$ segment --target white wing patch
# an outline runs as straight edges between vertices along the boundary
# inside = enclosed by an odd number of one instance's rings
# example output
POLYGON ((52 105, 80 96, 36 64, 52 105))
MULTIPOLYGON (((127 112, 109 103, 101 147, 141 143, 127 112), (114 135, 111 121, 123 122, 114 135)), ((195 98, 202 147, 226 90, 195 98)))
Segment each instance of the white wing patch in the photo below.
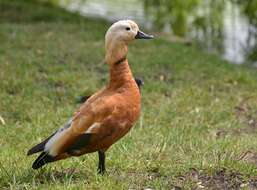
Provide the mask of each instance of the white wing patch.
POLYGON ((52 151, 51 150, 51 149, 53 146, 63 135, 71 125, 72 123, 72 119, 71 119, 63 126, 65 127, 60 128, 55 134, 52 138, 50 138, 48 142, 46 144, 44 150, 45 152, 49 152, 50 155, 55 156, 56 156, 56 153, 52 151))
POLYGON ((86 134, 92 133, 94 129, 99 128, 100 128, 101 124, 97 122, 93 124, 85 131, 85 135, 86 134))
POLYGON ((121 127, 124 127, 122 128, 126 127, 127 123, 127 121, 124 121, 119 123, 121 127))

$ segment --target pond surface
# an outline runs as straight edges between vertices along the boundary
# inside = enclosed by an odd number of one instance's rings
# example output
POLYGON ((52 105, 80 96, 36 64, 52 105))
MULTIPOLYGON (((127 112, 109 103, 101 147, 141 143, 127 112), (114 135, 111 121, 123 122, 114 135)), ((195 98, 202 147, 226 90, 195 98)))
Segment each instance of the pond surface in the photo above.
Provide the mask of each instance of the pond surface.
POLYGON ((257 31, 255 26, 250 24, 249 17, 243 13, 240 4, 234 3, 231 1, 223 1, 219 4, 212 3, 211 0, 202 0, 201 4, 199 3, 193 8, 189 10, 180 9, 181 13, 176 6, 173 11, 172 7, 167 12, 159 10, 165 10, 166 7, 155 3, 154 1, 140 0, 74 0, 70 1, 64 0, 59 4, 69 10, 79 12, 81 15, 89 17, 98 17, 106 19, 110 21, 114 21, 122 19, 133 19, 141 25, 148 29, 170 33, 190 39, 198 43, 201 47, 210 52, 214 52, 219 54, 225 59, 232 63, 239 64, 249 62, 253 64, 257 64, 256 56, 257 52, 256 43, 257 31), (170 14, 170 12, 175 13, 177 14, 170 14), (177 18, 177 23, 174 18, 177 18))

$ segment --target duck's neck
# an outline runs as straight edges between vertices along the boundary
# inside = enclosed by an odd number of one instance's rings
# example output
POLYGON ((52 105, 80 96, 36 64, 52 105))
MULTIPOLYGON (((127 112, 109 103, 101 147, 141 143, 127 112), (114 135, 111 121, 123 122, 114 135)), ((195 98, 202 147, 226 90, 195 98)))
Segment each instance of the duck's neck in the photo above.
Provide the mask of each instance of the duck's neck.
POLYGON ((127 57, 127 51, 128 53, 127 45, 123 43, 111 43, 113 44, 108 44, 108 46, 106 48, 106 61, 108 64, 110 68, 110 81, 109 85, 112 87, 119 87, 123 85, 127 82, 131 81, 131 79, 133 79, 131 71, 126 57, 127 57))
POLYGON ((108 39, 107 38, 105 47, 106 51, 105 60, 107 64, 111 66, 112 65, 116 63, 116 62, 124 57, 126 57, 128 52, 127 44, 124 42, 120 41, 116 39, 108 39))
POLYGON ((123 59, 125 60, 121 60, 117 61, 117 63, 112 65, 110 68, 110 81, 109 85, 113 87, 119 87, 131 81, 131 79, 133 79, 132 75, 128 62, 126 58, 123 59))

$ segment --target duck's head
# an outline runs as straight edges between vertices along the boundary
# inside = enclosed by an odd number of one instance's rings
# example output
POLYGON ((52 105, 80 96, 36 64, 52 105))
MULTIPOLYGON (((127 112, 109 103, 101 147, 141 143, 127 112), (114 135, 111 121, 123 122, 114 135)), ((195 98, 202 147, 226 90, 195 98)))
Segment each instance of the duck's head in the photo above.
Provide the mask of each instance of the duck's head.
POLYGON ((144 32, 140 31, 138 26, 134 21, 130 20, 123 20, 116 22, 110 27, 106 33, 105 38, 106 59, 106 63, 110 64, 114 63, 123 58, 126 57, 127 51, 127 47, 128 43, 136 39, 151 39, 154 37, 151 35, 145 34, 144 32))
POLYGON ((130 20, 120 20, 122 21, 115 22, 108 30, 105 36, 105 39, 107 44, 114 41, 117 42, 124 43, 126 44, 135 39, 151 39, 154 37, 151 35, 145 34, 144 32, 140 31, 138 26, 134 21, 130 20))

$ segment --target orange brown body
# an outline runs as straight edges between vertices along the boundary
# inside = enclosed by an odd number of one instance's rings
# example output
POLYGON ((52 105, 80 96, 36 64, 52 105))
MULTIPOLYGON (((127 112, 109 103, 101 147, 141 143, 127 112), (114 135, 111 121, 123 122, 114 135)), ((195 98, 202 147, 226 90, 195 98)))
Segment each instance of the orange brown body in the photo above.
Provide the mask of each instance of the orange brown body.
POLYGON ((141 36, 141 38, 151 38, 151 37, 139 31, 137 25, 132 21, 120 21, 112 25, 113 26, 107 31, 106 38, 106 62, 108 63, 110 70, 110 81, 106 88, 97 92, 86 101, 66 124, 45 140, 28 151, 28 155, 30 155, 38 152, 42 152, 32 165, 33 169, 38 169, 47 163, 73 156, 79 156, 84 154, 98 151, 99 157, 99 164, 98 169, 101 174, 105 171, 105 153, 108 148, 126 134, 131 128, 139 117, 141 104, 139 88, 137 86, 132 74, 126 57, 127 53, 127 45, 128 41, 141 36))
POLYGON ((70 156, 65 152, 65 148, 73 144, 78 136, 84 133, 89 129, 91 135, 88 143, 85 147, 78 151, 70 154, 76 156, 100 150, 106 151, 110 146, 126 134, 130 129, 138 118, 140 113, 140 95, 139 90, 132 76, 128 66, 127 60, 123 63, 116 66, 115 70, 122 72, 117 78, 113 80, 108 87, 89 98, 74 115, 72 124, 67 134, 63 139, 64 143, 59 147, 58 157, 60 158, 70 156))

